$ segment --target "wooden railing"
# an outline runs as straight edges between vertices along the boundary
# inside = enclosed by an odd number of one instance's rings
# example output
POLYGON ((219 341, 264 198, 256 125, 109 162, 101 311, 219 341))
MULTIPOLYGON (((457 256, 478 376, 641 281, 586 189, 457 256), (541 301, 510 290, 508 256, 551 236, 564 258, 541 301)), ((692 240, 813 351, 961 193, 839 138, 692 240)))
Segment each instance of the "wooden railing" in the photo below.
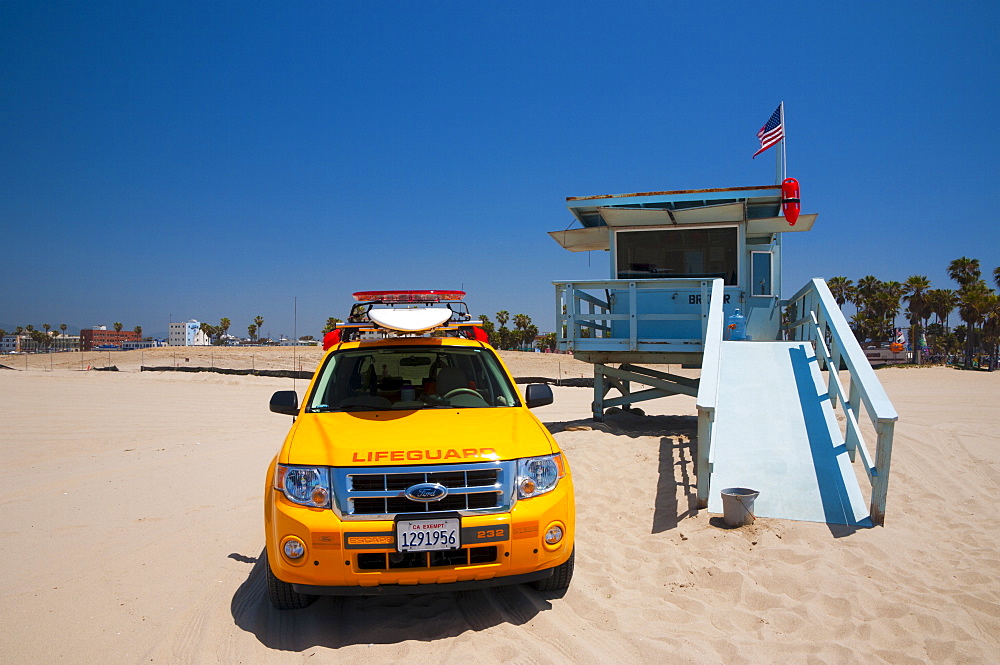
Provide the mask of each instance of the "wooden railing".
POLYGON ((556 282, 557 349, 569 351, 629 351, 701 353, 708 313, 708 290, 715 280, 695 279, 665 279, 661 280, 593 280, 569 282, 556 282), (669 290, 701 290, 701 311, 687 314, 643 313, 638 311, 637 298, 645 291, 669 290), (639 337, 639 323, 657 321, 701 321, 701 338, 639 337), (625 326, 614 326, 619 334, 613 329, 613 322, 627 321, 627 334, 619 333, 625 326), (614 299, 626 299, 625 306, 614 307, 614 299))
POLYGON ((884 525, 884 519, 894 426, 898 416, 883 388, 824 280, 815 278, 787 301, 787 309, 796 320, 786 325, 791 339, 813 341, 820 369, 828 369, 828 391, 832 405, 835 409, 839 400, 845 406, 845 428, 841 434, 852 463, 860 453, 862 465, 871 484, 870 514, 873 524, 884 525), (877 439, 874 460, 865 444, 858 419, 862 405, 875 430, 877 439), (849 390, 845 391, 838 372, 841 367, 846 367, 849 374, 849 390))

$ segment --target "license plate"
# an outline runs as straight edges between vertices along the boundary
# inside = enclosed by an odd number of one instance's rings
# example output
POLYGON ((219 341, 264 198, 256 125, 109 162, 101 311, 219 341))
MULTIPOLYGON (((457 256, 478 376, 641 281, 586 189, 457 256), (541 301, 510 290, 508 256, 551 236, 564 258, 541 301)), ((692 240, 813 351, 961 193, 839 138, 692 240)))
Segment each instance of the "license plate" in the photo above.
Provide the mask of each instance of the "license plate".
POLYGON ((461 548, 460 535, 460 520, 456 518, 436 518, 432 519, 398 520, 396 524, 396 541, 397 551, 425 551, 452 550, 461 548))

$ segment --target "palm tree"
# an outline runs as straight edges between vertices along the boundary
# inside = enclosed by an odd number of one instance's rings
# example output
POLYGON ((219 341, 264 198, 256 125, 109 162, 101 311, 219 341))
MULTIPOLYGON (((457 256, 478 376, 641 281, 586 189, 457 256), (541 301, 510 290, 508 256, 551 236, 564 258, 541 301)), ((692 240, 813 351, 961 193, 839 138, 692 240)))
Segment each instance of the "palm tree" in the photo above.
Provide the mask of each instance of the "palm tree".
POLYGON ((257 325, 252 323, 247 328, 251 341, 255 341, 256 339, 258 329, 257 325))
POLYGON ((533 324, 529 323, 525 328, 523 333, 525 341, 525 344, 530 350, 533 343, 539 332, 537 327, 533 324))
POLYGON ((199 329, 209 338, 210 344, 217 333, 217 328, 208 323, 202 322, 199 329))
POLYGON ((981 279, 980 263, 978 259, 972 259, 963 256, 950 262, 948 269, 949 277, 959 283, 960 286, 965 286, 981 279))
POLYGON ((224 317, 220 319, 220 322, 218 327, 219 337, 226 335, 228 330, 231 326, 231 322, 229 318, 224 317))
POLYGON ((838 305, 842 308, 844 304, 852 299, 854 290, 853 281, 842 276, 831 277, 827 282, 828 286, 838 305))
POLYGON ((120 322, 115 322, 113 325, 114 329, 116 332, 120 332, 123 328, 123 324, 120 322))
POLYGON ((977 343, 977 325, 984 319, 990 308, 990 291, 983 280, 979 279, 968 282, 959 289, 958 296, 960 301, 959 306, 960 317, 968 324, 968 332, 966 338, 966 355, 965 364, 967 368, 972 366, 973 350, 977 343))
POLYGON ((927 327, 929 337, 928 342, 936 354, 948 354, 948 346, 954 338, 947 327, 950 314, 957 306, 958 298, 954 291, 947 289, 935 289, 927 292, 926 298, 928 318, 932 313, 938 322, 927 327))
POLYGON ((324 334, 333 330, 337 327, 338 324, 342 322, 342 320, 338 318, 334 317, 329 317, 324 328, 321 330, 324 334))
POLYGON ((870 339, 874 340, 881 329, 881 320, 863 310, 859 310, 851 317, 850 326, 854 332, 859 344, 864 345, 866 341, 870 339))
POLYGON ((47 335, 51 328, 51 325, 47 323, 44 323, 42 327, 43 327, 47 335))
POLYGON ((998 287, 999 289, 1000 287, 1000 267, 996 267, 993 272, 993 276, 994 280, 998 287))
POLYGON ((514 334, 514 346, 519 347, 524 347, 524 331, 530 323, 530 317, 524 314, 515 314, 513 318, 516 331, 514 334))
POLYGON ((498 348, 503 349, 507 349, 512 346, 511 334, 510 330, 505 326, 510 317, 510 313, 506 310, 502 310, 496 313, 496 317, 499 327, 497 330, 497 340, 498 348))
POLYGON ((949 314, 957 307, 958 299, 954 291, 947 289, 936 289, 928 292, 927 296, 927 300, 930 311, 937 317, 937 322, 943 324, 947 330, 949 314))
POLYGON ((864 301, 863 300, 870 297, 877 292, 881 285, 881 281, 872 275, 867 275, 858 281, 855 296, 858 300, 864 301))
POLYGON ((134 327, 134 331, 141 340, 142 337, 142 327, 141 325, 137 325, 134 327))
POLYGON ((515 336, 515 345, 519 347, 528 346, 534 340, 534 335, 529 336, 530 329, 532 326, 530 317, 525 314, 517 314, 513 317, 516 330, 515 336))
POLYGON ((911 346, 915 364, 920 365, 922 360, 920 343, 922 331, 921 322, 929 316, 929 310, 927 302, 927 292, 930 286, 930 280, 925 275, 915 275, 908 278, 904 284, 905 292, 904 298, 908 303, 908 318, 911 326, 910 333, 911 346))
POLYGON ((68 328, 67 324, 63 323, 59 325, 59 327, 63 335, 65 335, 68 328))
MULTIPOLYGON (((864 339, 868 338, 871 331, 872 317, 868 316, 873 310, 876 296, 881 290, 882 282, 870 274, 859 280, 856 286, 848 294, 851 298, 851 302, 856 306, 857 312, 860 316, 858 323, 862 327, 858 329, 864 332, 861 342, 864 343, 864 339)), ((871 333, 871 338, 874 339, 875 335, 871 333)))
POLYGON ((259 315, 254 318, 253 322, 256 327, 257 332, 261 334, 264 320, 262 316, 259 315))
POLYGON ((30 336, 31 340, 36 344, 36 348, 46 349, 51 347, 52 343, 52 338, 41 331, 32 330, 30 336))
POLYGON ((478 317, 482 324, 482 329, 486 332, 488 337, 492 338, 494 331, 494 326, 493 322, 489 319, 487 315, 481 313, 478 317))
POLYGON ((900 299, 905 291, 903 285, 896 281, 880 282, 876 281, 868 289, 868 294, 862 301, 865 309, 858 311, 869 318, 871 329, 871 338, 874 343, 892 339, 895 326, 895 321, 900 309, 900 299))
POLYGON ((990 371, 996 370, 998 363, 998 351, 1000 351, 1000 296, 993 294, 987 295, 987 300, 982 331, 984 341, 991 352, 990 371))

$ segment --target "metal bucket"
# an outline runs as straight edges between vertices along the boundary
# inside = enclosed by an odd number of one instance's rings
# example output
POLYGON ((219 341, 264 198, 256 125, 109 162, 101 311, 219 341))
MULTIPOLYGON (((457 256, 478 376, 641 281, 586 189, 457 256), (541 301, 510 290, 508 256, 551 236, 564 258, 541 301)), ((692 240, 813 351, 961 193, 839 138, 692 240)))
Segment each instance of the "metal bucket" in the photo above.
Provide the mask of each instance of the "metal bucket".
POLYGON ((721 490, 721 494, 723 509, 723 520, 727 526, 737 527, 753 523, 755 519, 754 510, 754 500, 760 494, 756 490, 744 488, 728 488, 721 490))

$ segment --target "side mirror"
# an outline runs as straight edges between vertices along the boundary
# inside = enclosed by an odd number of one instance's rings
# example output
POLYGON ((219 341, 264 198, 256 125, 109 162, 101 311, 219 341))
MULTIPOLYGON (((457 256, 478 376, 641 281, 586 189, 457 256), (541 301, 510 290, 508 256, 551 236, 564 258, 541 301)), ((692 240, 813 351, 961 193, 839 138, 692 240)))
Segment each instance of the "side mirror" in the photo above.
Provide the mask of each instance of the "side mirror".
POLYGON ((297 416, 299 411, 299 406, 298 397, 296 391, 277 391, 272 396, 269 405, 270 411, 286 415, 297 416))
POLYGON ((545 384, 530 384, 526 386, 525 399, 528 408, 533 408, 547 405, 553 403, 553 394, 549 385, 545 384))

